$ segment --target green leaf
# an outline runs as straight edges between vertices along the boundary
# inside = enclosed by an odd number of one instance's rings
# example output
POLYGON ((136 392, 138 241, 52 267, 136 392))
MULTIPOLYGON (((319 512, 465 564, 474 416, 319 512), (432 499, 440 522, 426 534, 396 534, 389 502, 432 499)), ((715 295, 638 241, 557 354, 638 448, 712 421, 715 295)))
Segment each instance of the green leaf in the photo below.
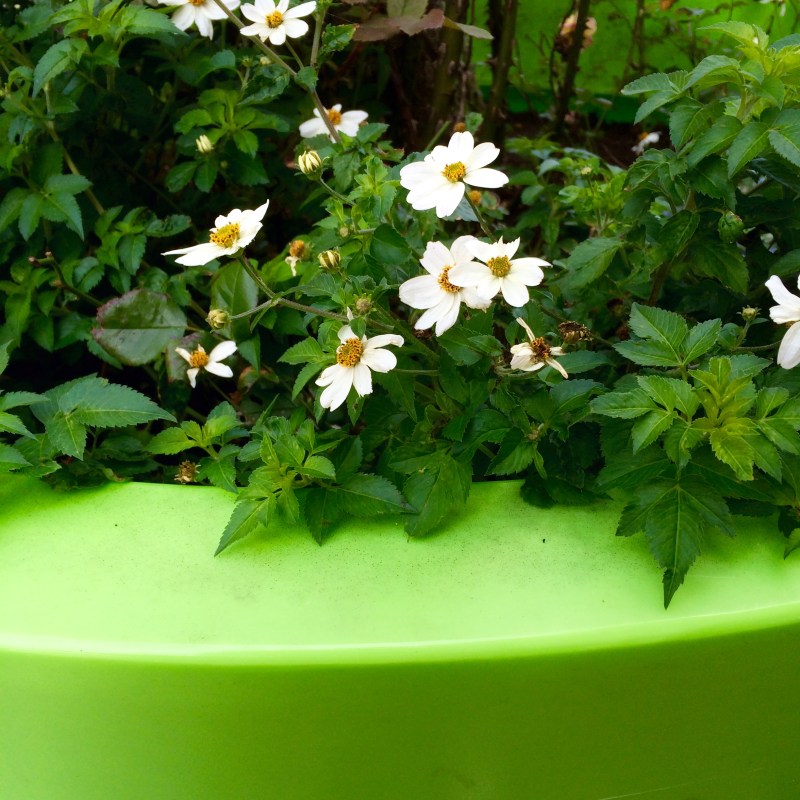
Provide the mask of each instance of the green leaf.
POLYGON ((747 266, 740 251, 736 246, 722 243, 718 237, 705 237, 698 235, 693 241, 685 257, 695 274, 714 278, 738 294, 747 294, 749 275, 747 266))
POLYGON ((660 409, 649 412, 635 423, 631 431, 634 454, 638 452, 652 443, 663 433, 668 430, 676 418, 674 412, 660 409))
POLYGON ((697 84, 701 86, 710 86, 722 83, 732 82, 741 83, 741 64, 735 59, 727 56, 717 55, 711 55, 701 60, 690 72, 686 85, 687 89, 697 84))
POLYGON ((596 280, 604 274, 611 262, 615 254, 622 244, 622 240, 615 238, 591 238, 578 244, 564 263, 564 267, 568 270, 568 277, 567 281, 570 289, 576 289, 581 288, 596 280))
POLYGON ((145 289, 136 289, 107 303, 97 311, 97 326, 92 331, 92 336, 103 348, 123 364, 137 366, 149 363, 162 354, 167 345, 184 334, 187 322, 185 314, 168 296, 145 289))
POLYGON ((335 480, 336 476, 335 468, 333 464, 328 458, 317 455, 310 455, 302 466, 296 468, 298 474, 312 479, 335 480))
POLYGON ((199 163, 194 161, 190 161, 173 166, 167 174, 165 178, 165 184, 168 190, 173 193, 177 192, 184 188, 192 179, 199 163))
POLYGON ((720 427, 710 431, 710 443, 715 456, 721 461, 731 467, 740 480, 753 480, 753 465, 756 457, 756 453, 750 439, 756 435, 753 420, 738 418, 733 418, 720 427))
POLYGON ((698 132, 705 128, 712 112, 712 108, 691 98, 683 98, 672 111, 669 122, 670 138, 676 150, 680 150, 688 142, 696 136, 698 132))
POLYGON ((690 331, 684 343, 684 347, 685 351, 683 363, 688 364, 695 360, 709 351, 717 342, 721 329, 721 320, 715 319, 695 325, 690 331))
POLYGON ((23 204, 29 193, 26 189, 18 188, 14 188, 6 193, 0 205, 0 231, 4 230, 10 225, 19 217, 23 204))
POLYGON ((630 392, 611 392, 596 398, 591 401, 590 405, 592 412, 606 416, 624 419, 634 419, 657 409, 656 405, 643 389, 635 389, 630 392))
POLYGON ((0 472, 7 472, 24 467, 31 466, 31 463, 13 446, 0 443, 0 472))
POLYGON ((627 96, 662 91, 670 91, 674 88, 672 83, 668 74, 662 73, 656 73, 641 77, 629 83, 621 89, 621 93, 627 96))
POLYGON ((200 480, 207 480, 213 485, 226 491, 237 493, 237 487, 235 481, 236 476, 235 459, 240 448, 232 445, 227 445, 231 449, 225 452, 226 448, 222 448, 218 458, 209 457, 201 459, 197 473, 200 480))
POLYGON ((276 506, 276 498, 271 494, 261 501, 245 500, 238 502, 223 533, 214 555, 218 555, 234 542, 247 536, 262 526, 268 526, 274 514, 276 506))
POLYGON ((48 177, 45 183, 44 189, 46 193, 55 193, 71 195, 79 194, 84 191, 92 185, 90 180, 81 175, 67 174, 61 175, 59 174, 48 177))
POLYGON ((682 380, 657 376, 638 376, 637 381, 642 389, 654 400, 669 410, 677 408, 689 417, 693 416, 699 405, 699 400, 691 386, 682 380))
POLYGON ((769 139, 770 143, 777 153, 796 166, 800 166, 800 109, 787 109, 780 113, 773 124, 773 129, 769 133, 769 139))
POLYGON ((66 192, 47 195, 43 200, 41 208, 41 216, 52 221, 66 221, 69 227, 83 239, 84 235, 81 211, 74 197, 66 192))
POLYGON ((152 438, 145 448, 150 453, 165 455, 173 455, 179 453, 198 445, 194 440, 190 439, 182 428, 178 427, 172 427, 164 430, 152 438))
POLYGON ((312 66, 307 66, 302 68, 295 74, 294 79, 298 84, 308 90, 313 92, 316 87, 318 77, 317 72, 312 66))
MULTIPOLYGON (((614 489, 635 490, 642 486, 648 485, 656 478, 663 476, 665 472, 671 468, 670 462, 665 458, 659 448, 651 448, 639 452, 632 456, 627 453, 615 461, 606 464, 598 476, 596 485, 602 492, 614 489)), ((619 451, 623 452, 621 441, 619 451)))
POLYGON ((297 343, 284 352, 278 360, 281 362, 292 364, 299 364, 308 362, 319 363, 323 363, 330 360, 331 356, 325 353, 317 341, 310 337, 297 343))
POLYGON ((156 404, 137 391, 122 385, 110 383, 104 379, 90 376, 74 383, 58 400, 58 406, 61 411, 73 414, 76 421, 86 425, 97 427, 116 427, 139 424, 153 420, 160 419, 175 421, 173 416, 159 408, 156 404))
POLYGON ((668 346, 673 352, 677 363, 681 363, 679 352, 682 345, 688 334, 688 327, 683 317, 678 314, 658 308, 633 304, 629 324, 633 333, 641 339, 650 339, 668 346))
POLYGON ((639 365, 648 366, 672 367, 677 366, 682 362, 676 356, 674 348, 661 342, 649 341, 625 341, 614 344, 614 349, 629 360, 639 365))
POLYGON ((458 461, 445 454, 440 454, 436 460, 432 460, 430 468, 423 472, 410 475, 404 486, 404 492, 409 502, 416 510, 417 514, 407 519, 405 528, 408 534, 414 536, 424 536, 452 518, 465 504, 468 496, 471 478, 471 466, 458 461))
POLYGON ((207 158, 197 163, 194 179, 195 184, 200 191, 206 193, 210 192, 213 187, 217 177, 219 169, 216 159, 211 158, 207 158))
POLYGON ((60 40, 51 46, 38 60, 34 69, 33 96, 37 95, 45 84, 73 65, 77 65, 88 50, 88 44, 86 40, 81 38, 70 38, 60 40))
POLYGON ((0 432, 11 433, 31 438, 35 438, 20 419, 16 416, 0 410, 0 432))
POLYGON ((345 24, 343 25, 328 25, 323 30, 319 55, 319 61, 325 61, 330 54, 337 52, 345 48, 350 42, 356 30, 356 26, 351 24, 345 24))
POLYGON ((751 121, 744 127, 733 141, 728 152, 728 174, 730 178, 736 174, 747 164, 761 154, 768 145, 769 128, 767 124, 759 121, 751 121))
POLYGON ((706 156, 717 153, 729 147, 742 130, 742 124, 736 117, 724 115, 717 119, 707 131, 697 139, 686 157, 689 167, 693 168, 706 156))
POLYGON ((20 211, 18 225, 21 234, 26 241, 29 239, 36 229, 39 223, 41 215, 41 210, 44 199, 40 194, 31 192, 27 196, 23 202, 20 211))
POLYGON ((167 16, 151 9, 131 5, 124 8, 124 16, 121 21, 124 26, 125 33, 129 35, 148 36, 159 34, 166 34, 171 38, 186 36, 181 30, 177 28, 167 16))
MULTIPOLYGON (((667 220, 658 235, 659 246, 664 253, 667 259, 674 259, 683 251, 692 238, 698 227, 700 216, 696 213, 685 210, 679 212, 667 220)), ((645 306, 636 306, 637 309, 650 309, 645 306)), ((661 309, 652 309, 657 312, 661 309)), ((639 314, 643 313, 639 310, 639 314)))
POLYGON ((337 493, 342 508, 346 513, 359 517, 369 517, 375 515, 404 513, 408 511, 408 505, 399 491, 391 482, 380 476, 360 473, 351 477, 340 486, 337 493))
POLYGON ((75 458, 82 459, 85 451, 87 432, 85 425, 78 421, 72 413, 56 411, 46 424, 46 433, 54 448, 59 452, 75 458))
POLYGON ((291 399, 295 400, 297 396, 311 379, 325 368, 325 363, 312 363, 305 364, 298 374, 293 385, 291 399))
POLYGON ((340 501, 337 488, 314 488, 301 489, 297 493, 303 512, 304 519, 314 539, 320 544, 336 524, 345 516, 345 512, 340 501))

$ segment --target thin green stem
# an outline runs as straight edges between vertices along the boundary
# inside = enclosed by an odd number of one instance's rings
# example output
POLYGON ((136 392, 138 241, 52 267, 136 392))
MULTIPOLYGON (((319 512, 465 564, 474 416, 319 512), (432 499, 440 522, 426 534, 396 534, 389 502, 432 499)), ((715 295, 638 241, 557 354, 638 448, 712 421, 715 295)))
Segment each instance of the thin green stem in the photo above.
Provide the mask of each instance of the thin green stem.
POLYGON ((321 177, 318 179, 321 186, 333 197, 343 203, 350 206, 354 205, 352 201, 349 200, 344 196, 327 184, 321 177))
POLYGON ((445 121, 438 130, 433 136, 427 144, 424 149, 424 151, 428 151, 433 149, 433 148, 442 136, 447 129, 452 123, 449 121, 445 121))
POLYGON ((464 194, 470 206, 474 212, 481 228, 486 236, 487 236, 491 239, 495 239, 495 235, 480 211, 476 203, 473 202, 468 191, 464 194))
POLYGON ((310 64, 312 67, 316 67, 320 46, 323 24, 326 11, 325 8, 320 8, 315 16, 316 20, 310 59, 310 64))

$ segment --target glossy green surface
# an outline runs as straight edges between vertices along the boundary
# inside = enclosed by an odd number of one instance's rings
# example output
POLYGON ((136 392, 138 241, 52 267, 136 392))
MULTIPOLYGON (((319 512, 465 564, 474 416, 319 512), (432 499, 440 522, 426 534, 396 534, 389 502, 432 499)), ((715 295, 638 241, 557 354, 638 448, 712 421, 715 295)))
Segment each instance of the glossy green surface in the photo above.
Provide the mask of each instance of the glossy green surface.
POLYGON ((322 549, 301 531, 286 530, 243 541, 216 559, 211 558, 233 498, 218 490, 136 484, 58 495, 34 481, 0 480, 0 799, 17 800, 321 798, 448 798, 602 800, 630 797, 664 800, 787 800, 800 795, 800 773, 792 746, 800 712, 793 688, 800 660, 800 559, 782 561, 782 541, 770 520, 741 520, 739 541, 711 541, 667 613, 662 607, 659 573, 642 540, 613 538, 618 509, 612 505, 540 511, 520 502, 517 483, 475 485, 468 511, 438 536, 409 542, 399 521, 375 520, 340 529, 322 549))

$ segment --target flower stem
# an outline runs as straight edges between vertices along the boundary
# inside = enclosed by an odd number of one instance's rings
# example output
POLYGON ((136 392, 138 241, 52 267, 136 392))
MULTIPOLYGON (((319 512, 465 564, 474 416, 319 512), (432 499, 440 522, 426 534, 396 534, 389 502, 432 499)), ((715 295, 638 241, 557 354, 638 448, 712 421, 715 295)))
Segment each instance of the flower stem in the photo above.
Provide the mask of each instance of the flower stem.
POLYGON ((348 200, 345 196, 341 194, 328 184, 321 178, 319 178, 318 181, 323 188, 333 197, 343 203, 350 206, 354 205, 352 201, 348 200))
MULTIPOLYGON (((298 72, 294 69, 271 48, 266 45, 257 35, 249 37, 268 57, 273 62, 282 68, 307 91, 320 114, 321 119, 328 129, 330 135, 336 143, 341 144, 340 136, 328 117, 327 112, 320 100, 316 90, 297 80, 298 72)), ((245 26, 221 0, 212 0, 240 30, 245 26)))
POLYGON ((469 191, 465 192, 465 196, 469 204, 476 216, 479 224, 485 235, 491 239, 495 239, 495 234, 493 233, 484 217, 477 206, 477 204, 473 202, 469 195, 469 191))

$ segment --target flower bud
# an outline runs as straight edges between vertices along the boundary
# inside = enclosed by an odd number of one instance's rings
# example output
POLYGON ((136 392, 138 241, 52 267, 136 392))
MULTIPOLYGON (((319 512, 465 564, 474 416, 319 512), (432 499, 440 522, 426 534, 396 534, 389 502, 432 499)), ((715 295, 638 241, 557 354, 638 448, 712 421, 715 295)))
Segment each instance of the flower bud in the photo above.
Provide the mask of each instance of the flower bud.
POLYGON ((758 315, 760 309, 747 306, 749 307, 744 307, 740 313, 744 320, 748 322, 752 322, 758 315))
POLYGON ((591 332, 587 327, 577 322, 568 321, 560 323, 558 327, 559 333, 564 343, 569 344, 574 344, 581 341, 585 341, 591 339, 591 332))
POLYGON ((230 315, 226 311, 219 309, 211 309, 207 315, 206 320, 212 329, 217 330, 226 327, 231 321, 230 315))
POLYGON ((319 254, 318 259, 320 266, 324 269, 333 271, 339 268, 341 261, 341 256, 338 250, 331 249, 319 254))
POLYGON ((175 476, 174 480, 179 483, 186 484, 194 483, 197 481, 198 465, 195 463, 187 460, 180 463, 177 474, 175 476))
POLYGON ((341 238, 347 238, 350 234, 350 228, 346 226, 342 226, 338 228, 338 233, 341 238))
POLYGON ((259 59, 259 64, 264 67, 269 66, 272 62, 270 58, 264 55, 262 55, 259 59))
POLYGON ((481 201, 482 197, 482 193, 477 190, 470 190, 468 193, 468 197, 470 201, 473 205, 479 205, 481 201))
POLYGON ((311 251, 307 243, 300 239, 296 239, 291 242, 289 248, 289 256, 298 260, 305 260, 309 258, 311 251))
POLYGON ((214 149, 214 146, 206 134, 201 134, 196 140, 195 144, 198 151, 202 154, 207 155, 211 153, 214 149))
POLYGON ((371 299, 367 297, 362 297, 356 300, 355 307, 357 314, 362 316, 368 313, 372 310, 373 305, 371 299))
POLYGON ((741 218, 735 212, 727 211, 719 218, 717 226, 718 232, 723 242, 730 244, 736 242, 744 230, 744 224, 741 218))
POLYGON ((311 150, 304 153, 298 157, 298 167, 303 174, 313 178, 318 176, 322 169, 322 159, 316 151, 311 150))
POLYGON ((467 130, 466 125, 464 122, 458 122, 453 125, 453 132, 464 132, 467 130))

